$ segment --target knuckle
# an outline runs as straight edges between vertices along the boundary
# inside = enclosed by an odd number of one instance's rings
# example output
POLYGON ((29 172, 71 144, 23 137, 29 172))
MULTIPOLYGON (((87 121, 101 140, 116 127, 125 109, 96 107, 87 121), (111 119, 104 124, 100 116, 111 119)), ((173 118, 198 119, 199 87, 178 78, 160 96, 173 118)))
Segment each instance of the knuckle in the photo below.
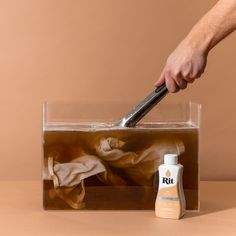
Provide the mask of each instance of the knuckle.
POLYGON ((170 76, 172 75, 172 69, 169 67, 167 67, 165 71, 165 75, 166 74, 170 76))
POLYGON ((180 74, 180 70, 172 67, 171 66, 167 66, 166 71, 165 71, 167 75, 168 75, 174 78, 178 76, 180 74))
POLYGON ((173 70, 172 72, 172 76, 176 78, 179 76, 180 72, 179 70, 173 70))
POLYGON ((189 76, 189 71, 184 70, 182 73, 183 77, 186 78, 189 76))

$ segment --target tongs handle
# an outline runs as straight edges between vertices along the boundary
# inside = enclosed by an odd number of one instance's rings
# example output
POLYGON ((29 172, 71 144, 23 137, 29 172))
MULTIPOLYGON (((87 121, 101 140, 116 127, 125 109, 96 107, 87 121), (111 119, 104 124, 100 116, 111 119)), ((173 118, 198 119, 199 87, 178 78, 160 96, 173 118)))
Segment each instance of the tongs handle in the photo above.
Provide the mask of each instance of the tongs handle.
POLYGON ((133 127, 159 102, 168 92, 168 90, 165 84, 164 84, 157 88, 146 97, 123 118, 119 121, 116 125, 123 127, 133 127))

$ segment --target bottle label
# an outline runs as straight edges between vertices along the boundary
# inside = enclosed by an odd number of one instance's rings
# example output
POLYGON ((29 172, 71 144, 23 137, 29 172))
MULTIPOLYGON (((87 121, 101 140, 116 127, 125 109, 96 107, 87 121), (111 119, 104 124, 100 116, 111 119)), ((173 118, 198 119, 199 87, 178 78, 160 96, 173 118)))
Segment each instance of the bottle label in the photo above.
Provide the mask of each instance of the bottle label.
POLYGON ((178 169, 176 168, 160 168, 159 171, 160 180, 158 193, 156 201, 156 215, 160 217, 177 219, 181 216, 182 208, 179 196, 178 183, 178 169))
POLYGON ((177 172, 173 170, 171 171, 168 169, 164 171, 162 170, 160 170, 160 180, 161 178, 160 184, 160 188, 163 188, 168 186, 169 187, 177 184, 177 172))
POLYGON ((162 183, 165 184, 170 185, 168 184, 173 184, 174 180, 173 178, 163 177, 162 179, 162 183))
POLYGON ((158 199, 163 200, 173 201, 177 201, 180 199, 177 197, 161 197, 158 199))

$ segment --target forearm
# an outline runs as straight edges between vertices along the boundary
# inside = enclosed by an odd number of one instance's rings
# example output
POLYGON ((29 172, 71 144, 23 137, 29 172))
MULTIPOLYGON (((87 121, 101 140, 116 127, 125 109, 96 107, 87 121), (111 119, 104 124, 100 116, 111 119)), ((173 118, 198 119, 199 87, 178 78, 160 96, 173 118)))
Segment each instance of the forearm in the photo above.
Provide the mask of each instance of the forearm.
POLYGON ((158 80, 155 84, 155 86, 159 86, 165 82, 167 87, 170 92, 176 92, 180 89, 185 89, 188 83, 192 83, 196 78, 199 78, 204 71, 207 61, 207 56, 210 50, 219 42, 233 31, 236 29, 236 0, 219 0, 215 6, 201 18, 199 22, 196 24, 185 38, 169 56, 158 80))
POLYGON ((199 22, 195 25, 187 36, 184 40, 189 42, 192 46, 206 54, 219 42, 233 31, 236 29, 236 0, 220 0, 207 14, 203 16, 199 22))

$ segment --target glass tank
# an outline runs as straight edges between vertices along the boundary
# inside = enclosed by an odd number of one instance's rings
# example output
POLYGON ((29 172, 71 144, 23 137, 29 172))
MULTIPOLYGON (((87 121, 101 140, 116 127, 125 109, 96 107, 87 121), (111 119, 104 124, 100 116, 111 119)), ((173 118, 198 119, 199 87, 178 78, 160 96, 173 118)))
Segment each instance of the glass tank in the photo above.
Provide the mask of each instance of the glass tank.
POLYGON ((158 189, 158 166, 163 163, 163 156, 167 153, 178 153, 180 162, 184 167, 183 182, 187 210, 199 210, 199 136, 201 105, 195 103, 179 104, 159 104, 134 127, 130 128, 124 127, 118 127, 114 125, 133 107, 128 105, 114 104, 81 104, 45 103, 43 107, 43 133, 42 138, 43 152, 42 169, 43 191, 43 209, 99 210, 154 210, 156 196, 158 189))

